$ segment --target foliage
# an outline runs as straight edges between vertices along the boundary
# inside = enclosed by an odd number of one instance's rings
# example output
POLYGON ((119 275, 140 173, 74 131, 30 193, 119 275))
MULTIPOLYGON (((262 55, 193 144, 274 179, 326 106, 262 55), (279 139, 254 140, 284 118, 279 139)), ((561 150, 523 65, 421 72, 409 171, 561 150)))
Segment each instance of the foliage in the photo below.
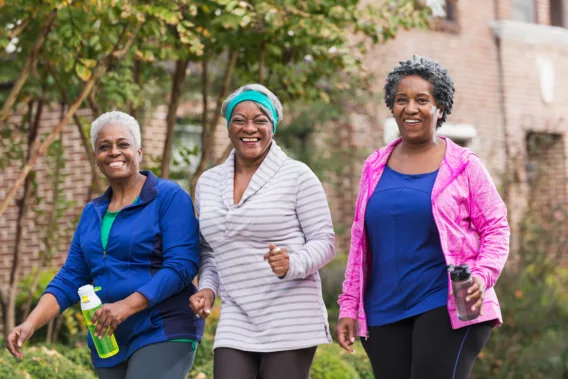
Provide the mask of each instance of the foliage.
POLYGON ((356 369, 350 365, 347 361, 341 358, 344 352, 337 344, 319 346, 313 363, 311 368, 310 375, 310 379, 361 379, 356 369))
POLYGON ((92 368, 78 364, 79 360, 71 360, 67 358, 59 352, 51 347, 43 346, 36 346, 24 349, 25 359, 21 360, 17 360, 9 355, 5 349, 0 354, 0 377, 5 378, 12 378, 49 379, 57 378, 66 379, 87 379, 96 378, 92 368))
POLYGON ((525 379, 564 378, 568 377, 568 309, 568 296, 565 290, 568 286, 568 269, 546 250, 542 250, 542 241, 552 241, 550 233, 552 228, 544 228, 543 224, 534 223, 535 217, 541 216, 529 211, 523 220, 522 237, 522 248, 518 256, 523 265, 519 268, 512 265, 505 270, 496 287, 504 317, 504 325, 494 331, 486 347, 474 367, 473 378, 525 379))

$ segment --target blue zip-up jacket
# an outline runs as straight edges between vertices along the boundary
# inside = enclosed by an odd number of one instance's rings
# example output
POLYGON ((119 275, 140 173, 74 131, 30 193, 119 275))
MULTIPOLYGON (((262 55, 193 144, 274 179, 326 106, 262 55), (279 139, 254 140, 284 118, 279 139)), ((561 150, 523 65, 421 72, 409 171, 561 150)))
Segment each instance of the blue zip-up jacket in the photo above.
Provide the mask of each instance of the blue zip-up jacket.
POLYGON ((65 264, 47 287, 46 292, 55 296, 62 312, 79 301, 78 288, 89 283, 102 288, 97 293, 103 303, 111 303, 124 299, 136 291, 149 298, 149 306, 144 310, 135 314, 120 324, 115 332, 120 353, 102 360, 97 354, 90 335, 88 342, 95 367, 112 367, 124 361, 139 348, 150 344, 176 339, 201 340, 205 320, 196 317, 189 307, 189 297, 197 291, 191 282, 197 273, 200 260, 199 232, 191 197, 175 183, 158 178, 149 171, 141 171, 147 178, 140 194, 140 200, 120 211, 111 228, 106 251, 103 251, 101 240, 101 224, 112 195, 110 186, 104 194, 86 205, 74 235, 65 264))

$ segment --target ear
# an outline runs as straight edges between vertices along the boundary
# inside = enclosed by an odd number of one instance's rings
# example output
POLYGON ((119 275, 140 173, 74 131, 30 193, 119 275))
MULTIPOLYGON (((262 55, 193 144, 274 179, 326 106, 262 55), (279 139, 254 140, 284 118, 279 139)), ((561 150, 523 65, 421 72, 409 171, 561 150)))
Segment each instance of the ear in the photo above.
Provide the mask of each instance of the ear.
POLYGON ((444 116, 445 112, 445 111, 444 107, 440 107, 439 110, 438 117, 436 118, 440 119, 444 116))
POLYGON ((141 147, 137 150, 138 162, 139 163, 141 163, 142 159, 142 151, 143 151, 141 147))

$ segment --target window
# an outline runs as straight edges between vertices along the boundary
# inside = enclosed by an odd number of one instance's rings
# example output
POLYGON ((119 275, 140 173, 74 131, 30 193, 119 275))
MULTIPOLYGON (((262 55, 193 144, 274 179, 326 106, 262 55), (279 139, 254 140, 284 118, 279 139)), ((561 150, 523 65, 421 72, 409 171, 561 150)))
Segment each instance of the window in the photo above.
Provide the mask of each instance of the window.
MULTIPOLYGON (((458 145, 471 148, 475 150, 475 142, 477 134, 475 127, 469 124, 454 124, 445 122, 441 127, 436 130, 436 135, 445 136, 449 138, 458 145)), ((400 137, 400 134, 395 119, 391 117, 385 120, 383 132, 384 143, 387 144, 400 137)))
POLYGON ((433 17, 444 19, 452 22, 456 22, 457 16, 457 9, 456 0, 427 0, 426 2, 427 6, 431 8, 433 17))
POLYGON ((172 160, 170 168, 170 179, 174 180, 183 188, 189 188, 189 177, 194 172, 198 165, 201 151, 201 140, 202 126, 195 124, 188 124, 178 119, 174 129, 174 143, 172 151, 172 160))
POLYGON ((536 23, 536 11, 535 0, 513 0, 513 20, 518 21, 532 23, 536 23))
POLYGON ((550 3, 550 15, 551 25, 554 26, 564 27, 564 10, 563 1, 561 0, 551 0, 550 3))

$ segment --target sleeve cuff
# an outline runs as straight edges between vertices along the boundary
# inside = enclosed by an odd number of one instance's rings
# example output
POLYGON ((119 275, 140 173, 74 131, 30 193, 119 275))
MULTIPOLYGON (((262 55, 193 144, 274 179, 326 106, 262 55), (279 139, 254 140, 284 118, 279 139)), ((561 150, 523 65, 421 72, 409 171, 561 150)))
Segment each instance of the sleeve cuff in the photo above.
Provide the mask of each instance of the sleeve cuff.
POLYGON ((340 309, 339 315, 338 319, 345 318, 349 318, 357 320, 357 311, 354 309, 340 309))

